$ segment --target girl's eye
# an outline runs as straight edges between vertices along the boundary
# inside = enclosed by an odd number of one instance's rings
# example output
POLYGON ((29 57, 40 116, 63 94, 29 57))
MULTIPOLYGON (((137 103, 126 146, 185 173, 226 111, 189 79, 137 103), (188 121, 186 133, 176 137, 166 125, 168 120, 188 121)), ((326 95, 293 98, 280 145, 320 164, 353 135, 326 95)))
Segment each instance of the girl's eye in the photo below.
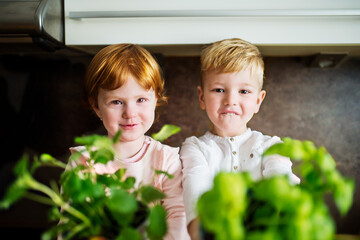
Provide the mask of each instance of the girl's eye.
POLYGON ((118 100, 115 100, 111 101, 111 104, 117 105, 121 105, 122 103, 122 102, 118 100))
POLYGON ((250 92, 247 90, 240 90, 240 93, 243 94, 248 94, 250 92))
POLYGON ((136 101, 140 103, 146 102, 146 99, 144 98, 140 98, 136 101))
POLYGON ((223 89, 217 88, 219 89, 215 89, 212 91, 220 93, 222 93, 226 91, 223 89))

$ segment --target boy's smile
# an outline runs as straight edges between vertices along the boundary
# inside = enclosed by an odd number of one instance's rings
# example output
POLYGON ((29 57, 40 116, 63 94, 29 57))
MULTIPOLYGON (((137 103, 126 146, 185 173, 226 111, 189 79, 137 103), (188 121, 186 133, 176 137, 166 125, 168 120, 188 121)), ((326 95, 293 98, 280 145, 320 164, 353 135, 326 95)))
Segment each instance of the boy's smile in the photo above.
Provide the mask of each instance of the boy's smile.
POLYGON ((232 110, 226 110, 220 113, 221 114, 225 116, 235 116, 240 114, 236 111, 232 110))
POLYGON ((217 73, 213 71, 207 72, 203 77, 203 88, 198 87, 198 92, 200 104, 200 107, 206 111, 208 116, 214 127, 214 133, 220 136, 227 137, 237 136, 245 132, 247 128, 247 124, 253 116, 254 114, 258 112, 261 104, 265 96, 265 91, 260 89, 261 87, 259 82, 250 74, 251 70, 247 69, 239 72, 229 73, 217 73))

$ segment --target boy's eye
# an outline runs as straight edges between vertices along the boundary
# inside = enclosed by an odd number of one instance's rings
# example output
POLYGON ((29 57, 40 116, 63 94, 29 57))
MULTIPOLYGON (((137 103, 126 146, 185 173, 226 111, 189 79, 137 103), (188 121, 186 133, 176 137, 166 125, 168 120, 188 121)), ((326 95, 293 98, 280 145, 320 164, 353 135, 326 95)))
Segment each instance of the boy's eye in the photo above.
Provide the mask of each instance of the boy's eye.
POLYGON ((216 92, 221 93, 225 92, 224 89, 223 89, 217 88, 219 89, 215 89, 212 91, 216 92))
POLYGON ((250 92, 247 90, 240 90, 240 93, 243 94, 248 94, 250 92))
POLYGON ((111 101, 111 104, 117 105, 121 105, 122 103, 122 102, 118 100, 115 100, 111 101))

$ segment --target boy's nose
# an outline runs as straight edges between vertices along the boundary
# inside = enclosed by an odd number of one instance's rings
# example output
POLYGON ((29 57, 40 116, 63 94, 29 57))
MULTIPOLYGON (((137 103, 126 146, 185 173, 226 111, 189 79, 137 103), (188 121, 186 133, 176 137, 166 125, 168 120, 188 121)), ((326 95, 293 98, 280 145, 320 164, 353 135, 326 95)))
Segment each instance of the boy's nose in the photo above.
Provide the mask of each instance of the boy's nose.
POLYGON ((235 105, 237 104, 236 100, 236 96, 233 93, 229 92, 231 93, 227 93, 224 100, 224 104, 227 105, 235 105))

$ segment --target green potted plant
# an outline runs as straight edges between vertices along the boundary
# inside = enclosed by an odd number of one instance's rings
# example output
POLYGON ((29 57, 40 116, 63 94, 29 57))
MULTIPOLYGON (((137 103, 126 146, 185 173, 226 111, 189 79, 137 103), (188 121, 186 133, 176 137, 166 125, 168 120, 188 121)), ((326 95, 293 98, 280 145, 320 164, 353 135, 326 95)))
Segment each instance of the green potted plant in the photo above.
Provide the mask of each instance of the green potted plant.
POLYGON ((297 185, 290 185, 286 176, 276 176, 258 181, 253 181, 248 173, 220 173, 215 177, 213 188, 201 196, 197 204, 200 222, 203 229, 205 239, 227 240, 244 239, 250 240, 254 239, 281 239, 304 240, 335 239, 335 225, 324 199, 325 195, 331 194, 337 207, 342 215, 346 214, 352 204, 354 188, 354 181, 343 177, 337 170, 335 161, 324 147, 317 148, 313 142, 294 140, 290 138, 284 138, 282 143, 270 147, 264 154, 265 156, 275 154, 286 156, 297 162, 295 171, 301 178, 301 183, 297 185))
MULTIPOLYGON (((135 240, 146 238, 153 240, 161 239, 165 236, 167 228, 166 223, 166 211, 160 204, 160 200, 166 197, 164 193, 149 185, 141 185, 135 188, 135 177, 125 177, 126 169, 120 169, 113 174, 97 175, 92 167, 96 163, 105 163, 114 158, 113 142, 119 141, 120 131, 113 140, 105 136, 95 135, 74 138, 76 143, 84 146, 91 157, 87 160, 88 166, 79 164, 75 167, 71 167, 47 154, 42 154, 39 158, 35 156, 32 162, 25 154, 14 168, 16 179, 8 188, 4 198, 0 203, 0 208, 8 208, 22 197, 26 197, 38 202, 51 206, 50 219, 56 223, 52 228, 43 233, 42 240, 55 239, 59 236, 63 239, 102 239, 135 240), (59 167, 64 170, 58 183, 52 180, 48 186, 38 181, 33 177, 35 171, 40 167, 59 167)), ((161 131, 151 136, 157 140, 162 141, 179 131, 179 127, 172 125, 164 125, 161 131)), ((77 161, 82 153, 77 153, 70 156, 69 161, 77 161)), ((157 174, 165 174, 171 178, 170 174, 154 169, 157 174)))

